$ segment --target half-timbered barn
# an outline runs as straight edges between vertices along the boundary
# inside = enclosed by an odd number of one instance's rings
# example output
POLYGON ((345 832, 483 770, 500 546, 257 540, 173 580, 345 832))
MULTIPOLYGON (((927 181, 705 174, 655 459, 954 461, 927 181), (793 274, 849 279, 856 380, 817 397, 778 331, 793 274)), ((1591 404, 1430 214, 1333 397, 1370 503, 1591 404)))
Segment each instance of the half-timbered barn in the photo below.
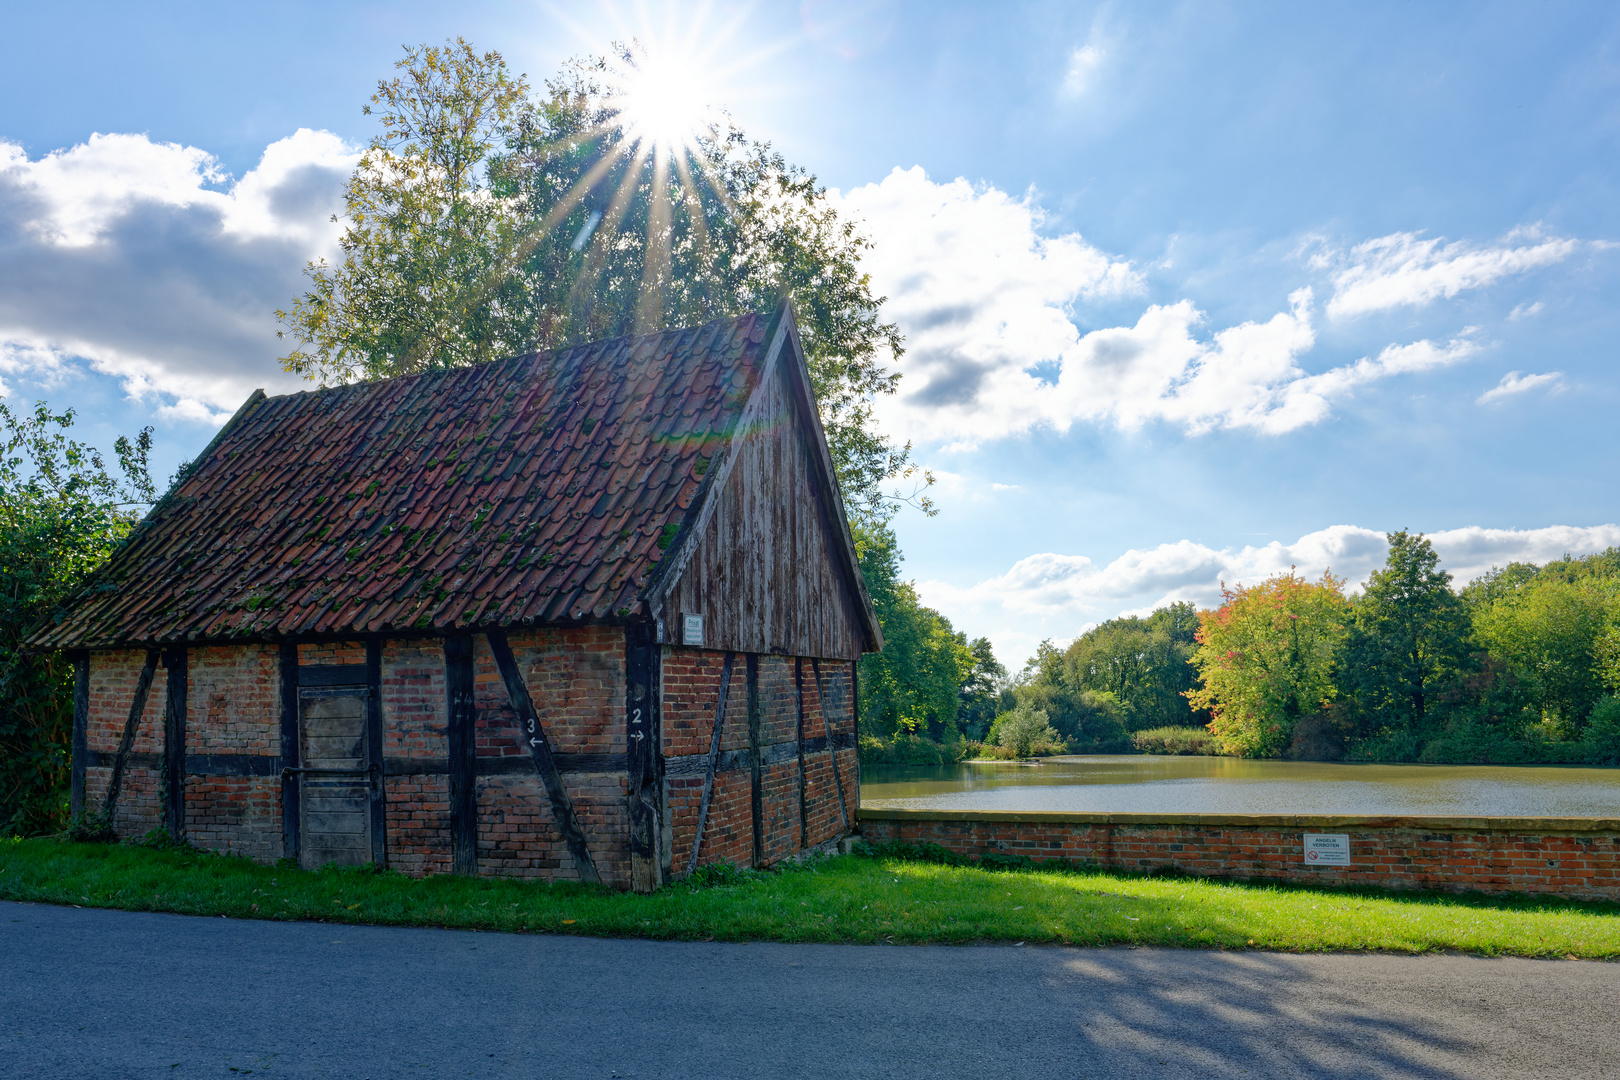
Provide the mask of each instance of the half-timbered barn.
POLYGON ((375 863, 404 871, 580 879, 646 890, 714 859, 766 865, 849 833, 858 797, 855 661, 882 643, 853 547, 790 307, 777 312, 471 367, 275 397, 254 393, 58 623, 35 634, 33 646, 77 655, 72 809, 107 814, 121 836, 161 827, 201 847, 305 865, 375 863))

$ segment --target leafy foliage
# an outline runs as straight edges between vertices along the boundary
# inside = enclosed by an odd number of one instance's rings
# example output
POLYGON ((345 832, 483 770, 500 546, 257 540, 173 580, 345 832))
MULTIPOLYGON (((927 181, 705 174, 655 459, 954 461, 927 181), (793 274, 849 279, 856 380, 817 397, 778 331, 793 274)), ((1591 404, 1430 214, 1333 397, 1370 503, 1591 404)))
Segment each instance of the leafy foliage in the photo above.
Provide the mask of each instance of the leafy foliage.
POLYGON ((1127 748, 1124 720, 1125 710, 1111 691, 1087 689, 1081 684, 1067 654, 1049 641, 1043 641, 1018 677, 1014 690, 1017 706, 1041 711, 1074 752, 1105 752, 1127 748))
POLYGON ((977 718, 999 694, 996 672, 1001 669, 984 639, 969 644, 965 634, 954 631, 948 619, 921 603, 912 584, 900 579, 900 554, 892 531, 884 527, 855 527, 860 562, 886 642, 883 651, 860 660, 860 723, 862 732, 887 740, 899 735, 923 735, 937 742, 955 743, 961 736, 957 718, 964 706, 977 718))
POLYGON ((32 628, 53 617, 121 543, 154 493, 147 466, 152 429, 144 429, 134 441, 119 437, 114 446, 121 478, 115 479, 98 450, 68 437, 75 418, 72 410, 57 414, 40 402, 31 413, 15 412, 0 402, 0 645, 0 830, 34 834, 59 828, 65 821, 72 718, 72 666, 63 655, 27 652, 23 644, 32 628))
POLYGON ((1049 725, 1047 714, 1042 710, 1024 704, 999 717, 995 729, 995 740, 997 744, 1010 750, 1019 758, 1028 758, 1037 753, 1055 748, 1061 744, 1061 738, 1058 732, 1049 725))
POLYGON ((1128 730, 1165 726, 1177 726, 1198 722, 1185 695, 1194 686, 1195 672, 1190 663, 1199 622, 1195 605, 1182 601, 1156 610, 1146 617, 1132 616, 1112 619, 1084 633, 1068 649, 1064 660, 1074 686, 1111 695, 1122 709, 1122 721, 1128 730))
POLYGON ((1149 754, 1180 755, 1214 755, 1219 753, 1220 747, 1218 738, 1205 727, 1162 727, 1134 732, 1131 737, 1132 744, 1136 749, 1149 754))
POLYGON ((1587 574, 1574 579, 1558 573, 1537 575, 1512 592, 1474 610, 1473 627, 1481 645, 1504 664, 1523 687, 1528 704, 1553 738, 1574 738, 1604 690, 1605 654, 1620 613, 1620 578, 1587 574))
POLYGON ((1218 736, 1225 751, 1246 757, 1275 756, 1288 747, 1299 719, 1318 713, 1336 696, 1335 660, 1349 616, 1342 580, 1327 574, 1312 584, 1290 571, 1252 587, 1223 590, 1224 604, 1215 611, 1202 613, 1197 638, 1199 646, 1193 657, 1203 685, 1188 695, 1193 706, 1212 710, 1211 730, 1218 736))
POLYGON ((1438 568, 1438 557, 1426 537, 1402 531, 1388 534, 1389 552, 1384 568, 1372 574, 1366 587, 1353 604, 1353 615, 1341 665, 1341 682, 1355 738, 1398 730, 1426 730, 1438 693, 1454 685, 1470 661, 1470 626, 1466 607, 1450 587, 1451 576, 1438 568))

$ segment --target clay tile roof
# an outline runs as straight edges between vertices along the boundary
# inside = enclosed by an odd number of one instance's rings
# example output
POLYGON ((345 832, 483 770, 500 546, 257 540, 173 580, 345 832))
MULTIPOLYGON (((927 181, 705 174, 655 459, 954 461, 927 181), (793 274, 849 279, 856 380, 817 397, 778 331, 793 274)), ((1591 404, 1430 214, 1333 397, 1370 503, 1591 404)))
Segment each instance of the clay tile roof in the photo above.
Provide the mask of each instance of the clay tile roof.
POLYGON ((697 460, 712 457, 729 441, 766 356, 769 316, 752 315, 692 329, 608 341, 467 368, 274 397, 255 393, 198 460, 186 480, 159 504, 57 624, 37 630, 29 644, 43 649, 495 626, 620 618, 631 614, 703 483, 697 460))

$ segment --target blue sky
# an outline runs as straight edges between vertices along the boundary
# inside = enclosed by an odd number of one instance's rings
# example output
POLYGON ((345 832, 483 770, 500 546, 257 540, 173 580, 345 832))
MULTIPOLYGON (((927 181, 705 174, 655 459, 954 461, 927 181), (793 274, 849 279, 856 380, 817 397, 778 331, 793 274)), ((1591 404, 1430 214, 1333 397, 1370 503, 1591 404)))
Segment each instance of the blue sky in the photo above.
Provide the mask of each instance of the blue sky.
POLYGON ((303 260, 332 249, 330 214, 355 151, 374 131, 359 106, 405 45, 461 34, 539 80, 572 57, 633 34, 672 50, 696 27, 707 91, 746 127, 816 173, 874 240, 871 270, 908 338, 902 394, 883 405, 883 422, 937 472, 935 519, 904 511, 897 523, 911 574, 926 598, 1016 666, 1042 637, 1069 638, 1097 620, 1178 598, 1213 603, 1220 581, 1254 580, 1290 566, 1362 577, 1381 560, 1383 530, 1425 530, 1461 579, 1513 558, 1543 559, 1620 543, 1616 497, 1620 265, 1620 9, 1611 4, 851 4, 811 0, 779 5, 279 4, 274 11, 208 4, 9 6, 0 15, 0 379, 9 400, 76 405, 98 441, 153 423, 165 469, 196 452, 248 390, 297 388, 276 366, 273 309, 298 290, 303 260))

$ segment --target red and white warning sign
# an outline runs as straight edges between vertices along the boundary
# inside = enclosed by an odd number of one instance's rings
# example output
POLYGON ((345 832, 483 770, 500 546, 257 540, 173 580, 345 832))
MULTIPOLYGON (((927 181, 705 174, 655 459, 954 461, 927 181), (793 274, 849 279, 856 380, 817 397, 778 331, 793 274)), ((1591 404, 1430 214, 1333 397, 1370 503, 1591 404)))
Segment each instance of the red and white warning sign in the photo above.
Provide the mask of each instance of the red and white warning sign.
POLYGON ((1309 865, 1351 865, 1348 834, 1313 834, 1305 833, 1303 838, 1304 862, 1309 865))

